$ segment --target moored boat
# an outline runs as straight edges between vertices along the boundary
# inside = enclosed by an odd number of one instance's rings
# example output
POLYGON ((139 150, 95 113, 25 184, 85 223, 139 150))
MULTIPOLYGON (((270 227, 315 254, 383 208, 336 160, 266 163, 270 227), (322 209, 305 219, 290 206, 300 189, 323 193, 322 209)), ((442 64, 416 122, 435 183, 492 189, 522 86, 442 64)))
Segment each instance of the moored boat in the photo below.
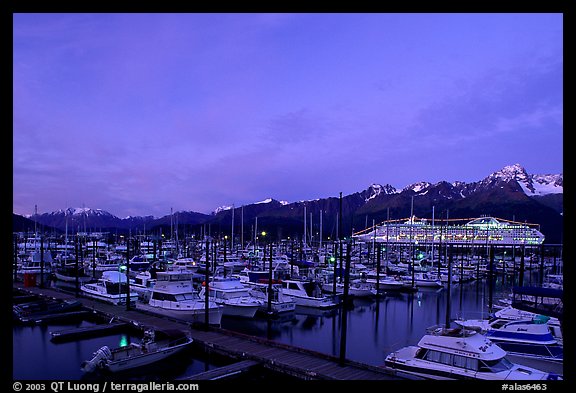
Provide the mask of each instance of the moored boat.
MULTIPOLYGON (((262 300, 256 298, 250 295, 249 288, 243 285, 239 279, 233 278, 223 278, 215 277, 209 284, 208 289, 210 300, 223 307, 223 315, 249 318, 253 318, 262 304, 262 300)), ((203 299, 205 295, 205 286, 203 286, 198 296, 203 299)))
POLYGON ((311 307, 325 309, 336 307, 339 303, 334 302, 331 297, 322 294, 322 290, 320 285, 317 281, 311 280, 290 280, 281 280, 282 291, 287 295, 293 298, 297 306, 311 307))
POLYGON ((116 373, 135 369, 162 361, 182 351, 192 343, 192 338, 188 337, 184 332, 177 330, 160 331, 146 330, 141 343, 131 343, 127 345, 111 349, 106 345, 94 352, 93 357, 89 360, 83 362, 80 369, 86 373, 92 373, 98 371, 116 373))
MULTIPOLYGON (((86 283, 81 286, 82 295, 117 305, 120 304, 126 304, 127 294, 129 290, 126 274, 115 271, 104 271, 102 277, 97 282, 91 283, 86 283)), ((138 294, 130 290, 129 295, 129 299, 130 303, 136 302, 138 298, 138 294)))
MULTIPOLYGON (((296 303, 291 297, 283 293, 281 284, 277 283, 272 283, 271 287, 272 291, 271 302, 271 313, 276 315, 291 312, 295 310, 296 303)), ((269 292, 269 284, 264 282, 258 283, 249 283, 248 285, 250 289, 249 292, 254 297, 261 300, 262 303, 259 309, 260 312, 267 314, 269 313, 268 308, 269 292)))
MULTIPOLYGON (((164 272, 157 272, 157 280, 151 291, 151 295, 148 303, 136 303, 138 308, 160 315, 178 319, 193 323, 204 323, 206 315, 205 303, 205 299, 201 298, 198 293, 193 287, 192 280, 194 273, 185 273, 173 271, 168 271, 164 272)), ((223 307, 210 300, 208 303, 208 324, 220 326, 221 322, 222 312, 223 307)))
POLYGON ((508 358, 506 351, 476 331, 460 328, 453 329, 440 327, 431 327, 416 345, 407 346, 391 353, 385 358, 385 366, 400 372, 426 379, 457 380, 550 380, 561 379, 561 376, 511 362, 508 358))

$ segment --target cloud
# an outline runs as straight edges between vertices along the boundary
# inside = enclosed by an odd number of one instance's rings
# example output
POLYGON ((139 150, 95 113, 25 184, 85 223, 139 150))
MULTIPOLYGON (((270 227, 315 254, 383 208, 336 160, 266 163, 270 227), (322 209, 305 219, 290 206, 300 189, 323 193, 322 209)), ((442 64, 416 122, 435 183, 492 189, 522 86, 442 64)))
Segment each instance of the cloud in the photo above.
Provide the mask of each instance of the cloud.
POLYGON ((523 130, 535 130, 539 132, 548 132, 542 126, 551 122, 560 128, 562 124, 562 62, 555 62, 532 66, 519 66, 505 70, 493 70, 474 80, 466 86, 461 83, 459 88, 446 89, 443 99, 434 102, 420 111, 416 117, 416 124, 407 131, 421 142, 439 140, 444 144, 455 145, 480 139, 491 138, 501 133, 523 130))

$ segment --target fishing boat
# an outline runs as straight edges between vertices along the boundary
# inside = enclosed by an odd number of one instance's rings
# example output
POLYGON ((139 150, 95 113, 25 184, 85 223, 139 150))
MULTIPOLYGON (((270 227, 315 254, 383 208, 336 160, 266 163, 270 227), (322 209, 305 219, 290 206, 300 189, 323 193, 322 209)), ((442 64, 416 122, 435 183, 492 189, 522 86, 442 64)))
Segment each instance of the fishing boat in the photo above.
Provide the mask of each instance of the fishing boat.
MULTIPOLYGON (((374 285, 366 279, 352 279, 348 286, 348 295, 354 297, 361 297, 363 298, 376 296, 376 290, 374 285)), ((333 290, 334 282, 330 283, 326 283, 322 284, 322 289, 324 292, 333 294, 333 290)), ((336 294, 340 295, 344 293, 344 283, 336 282, 336 294)))
POLYGON ((405 275, 401 277, 403 282, 406 284, 412 284, 412 280, 414 282, 414 286, 418 287, 435 288, 441 288, 444 286, 440 279, 434 275, 424 272, 415 272, 413 280, 411 275, 405 275))
MULTIPOLYGON (((289 296, 283 293, 281 283, 272 283, 271 287, 272 291, 271 304, 271 313, 275 315, 291 312, 295 310, 296 302, 289 296)), ((254 283, 248 283, 250 295, 262 301, 259 310, 262 313, 268 314, 269 284, 264 282, 254 283)))
MULTIPOLYGON (((157 272, 156 282, 151 291, 151 295, 148 303, 138 303, 136 307, 156 314, 178 319, 193 323, 201 323, 205 322, 206 313, 205 308, 205 299, 201 298, 192 283, 194 273, 185 273, 174 271, 166 271, 164 272, 157 272)), ((208 303, 208 324, 220 326, 221 322, 222 312, 223 307, 210 300, 208 303)))
POLYGON ((293 298, 297 306, 311 307, 325 309, 336 307, 339 303, 334 302, 331 297, 322 294, 322 290, 320 285, 317 281, 311 280, 301 280, 289 279, 281 281, 282 291, 287 295, 293 298))
POLYGON ((135 271, 144 271, 149 268, 151 264, 154 260, 154 256, 150 254, 137 254, 139 255, 134 255, 129 261, 129 266, 130 270, 135 271))
POLYGON ((49 315, 81 310, 82 302, 76 299, 66 300, 62 301, 54 299, 39 299, 35 301, 18 304, 13 305, 13 317, 15 321, 22 323, 30 323, 49 315))
POLYGON ((150 298, 152 290, 156 282, 156 271, 154 270, 139 271, 130 281, 130 289, 137 293, 141 301, 148 302, 150 298))
POLYGON ((73 283, 77 281, 81 284, 91 281, 93 278, 86 273, 83 266, 76 266, 76 264, 72 262, 68 262, 60 266, 55 269, 54 274, 57 280, 70 283, 73 283))
POLYGON ((46 250, 42 252, 39 250, 35 250, 27 254, 23 254, 20 262, 17 267, 16 271, 18 279, 22 279, 26 276, 32 275, 38 277, 37 282, 40 281, 40 274, 46 281, 53 272, 53 265, 54 261, 50 252, 46 250))
POLYGON ((166 270, 170 270, 173 271, 194 273, 199 269, 199 265, 194 258, 188 257, 184 257, 182 256, 174 260, 169 261, 166 266, 166 270))
POLYGON ((181 352, 189 346, 193 340, 183 332, 178 330, 168 330, 162 331, 146 330, 140 343, 131 343, 127 345, 111 349, 107 346, 104 346, 95 351, 91 359, 83 362, 81 366, 81 370, 86 373, 103 372, 115 373, 132 370, 162 361, 181 352))
POLYGON ((454 320, 457 325, 480 332, 510 354, 520 357, 540 359, 540 360, 550 362, 563 362, 563 340, 557 334, 560 329, 556 330, 548 324, 549 318, 544 316, 537 316, 529 319, 519 319, 513 320, 502 318, 493 318, 488 320, 480 319, 454 320))
MULTIPOLYGON (((126 274, 116 271, 104 271, 101 278, 97 281, 93 283, 84 283, 81 287, 82 295, 89 297, 116 305, 121 304, 126 304, 127 294, 129 288, 126 274)), ((130 303, 134 303, 138 298, 138 294, 130 289, 129 299, 130 303)))
POLYGON ((506 351, 476 331, 462 328, 447 328, 434 326, 427 329, 427 333, 419 340, 418 344, 404 347, 389 354, 385 360, 385 366, 400 372, 420 378, 442 380, 552 380, 563 379, 559 375, 550 373, 537 369, 514 363, 508 359, 506 351))
MULTIPOLYGON (((253 318, 263 302, 259 299, 255 298, 250 295, 249 288, 243 285, 239 279, 233 278, 229 278, 215 277, 209 284, 209 299, 213 301, 217 304, 223 306, 223 315, 248 318, 253 318)), ((203 286, 198 296, 203 299, 205 295, 205 286, 203 286)))

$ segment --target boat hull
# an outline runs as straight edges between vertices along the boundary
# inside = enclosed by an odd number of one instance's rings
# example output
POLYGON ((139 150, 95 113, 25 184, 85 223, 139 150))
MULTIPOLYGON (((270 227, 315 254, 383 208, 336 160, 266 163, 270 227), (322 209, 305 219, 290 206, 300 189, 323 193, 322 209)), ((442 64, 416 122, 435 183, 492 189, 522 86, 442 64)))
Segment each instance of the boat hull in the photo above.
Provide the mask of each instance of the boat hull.
MULTIPOLYGON (((171 309, 153 306, 149 304, 144 304, 138 303, 137 308, 148 311, 154 314, 184 321, 191 323, 205 323, 205 312, 203 307, 199 307, 192 309, 182 309, 184 310, 171 309)), ((208 316, 210 325, 219 326, 221 325, 221 320, 223 313, 222 306, 217 308, 209 308, 208 316)))
POLYGON ((156 363, 183 351, 188 344, 183 344, 181 345, 162 349, 157 351, 120 360, 115 360, 108 362, 106 367, 110 372, 115 373, 126 371, 156 363))

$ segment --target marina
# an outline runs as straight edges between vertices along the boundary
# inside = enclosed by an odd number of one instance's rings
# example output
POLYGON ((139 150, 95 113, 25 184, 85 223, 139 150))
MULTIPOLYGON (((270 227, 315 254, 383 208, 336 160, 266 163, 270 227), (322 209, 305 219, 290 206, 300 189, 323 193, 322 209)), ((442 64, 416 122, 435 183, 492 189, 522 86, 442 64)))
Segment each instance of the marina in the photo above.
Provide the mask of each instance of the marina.
MULTIPOLYGON (((55 274, 45 280, 27 275, 13 281, 14 315, 20 309, 52 310, 49 315, 22 319, 14 329, 22 334, 32 326, 59 326, 46 334, 48 347, 94 342, 100 344, 82 352, 83 359, 74 358, 81 373, 71 373, 77 378, 98 378, 101 373, 126 373, 133 378, 151 378, 140 373, 158 363, 177 361, 183 356, 198 357, 205 370, 196 370, 201 379, 252 378, 269 373, 297 380, 397 380, 436 379, 437 375, 409 371, 390 360, 394 353, 408 354, 432 326, 468 329, 461 337, 474 337, 471 341, 486 340, 497 349, 494 353, 512 374, 484 375, 478 362, 474 379, 518 379, 520 375, 510 371, 519 367, 539 379, 563 379, 563 358, 555 351, 552 359, 524 356, 518 349, 519 345, 504 340, 492 329, 482 328, 496 311, 521 303, 562 314, 561 280, 563 268, 561 249, 539 245, 468 245, 388 242, 373 235, 371 243, 358 240, 311 245, 268 242, 235 249, 223 242, 210 241, 183 243, 180 248, 188 251, 185 255, 155 254, 156 245, 147 266, 131 267, 132 254, 140 255, 134 242, 127 243, 125 254, 112 259, 122 261, 115 270, 107 270, 87 281, 80 281, 81 267, 99 263, 93 255, 85 265, 79 265, 80 257, 64 263, 78 273, 77 277, 60 280, 55 274), (157 344, 145 335, 167 331, 178 332, 189 341, 181 351, 167 344, 157 344), (120 344, 108 341, 122 336, 120 344), (156 356, 152 356, 152 347, 159 348, 156 356), (529 288, 542 288, 535 292, 529 288)), ((184 372, 162 373, 153 378, 195 379, 187 366, 184 372)), ((561 335, 562 315, 553 328, 561 335)), ((51 349, 41 361, 49 361, 51 349)), ((562 340, 554 346, 561 348, 562 340)))
POLYGON ((341 390, 340 381, 378 383, 360 386, 369 393, 379 393, 414 383, 418 390, 442 390, 433 383, 467 381, 483 393, 480 382, 495 382, 496 390, 553 390, 574 378, 573 325, 567 303, 575 297, 563 285, 572 268, 563 194, 563 11, 497 12, 351 12, 265 13, 251 12, 36 12, 19 4, 11 14, 13 63, 12 188, 12 238, 5 264, 12 316, 9 376, 16 393, 65 393, 63 388, 101 393, 162 390, 207 390, 217 381, 224 390, 323 390, 323 381, 341 390))

